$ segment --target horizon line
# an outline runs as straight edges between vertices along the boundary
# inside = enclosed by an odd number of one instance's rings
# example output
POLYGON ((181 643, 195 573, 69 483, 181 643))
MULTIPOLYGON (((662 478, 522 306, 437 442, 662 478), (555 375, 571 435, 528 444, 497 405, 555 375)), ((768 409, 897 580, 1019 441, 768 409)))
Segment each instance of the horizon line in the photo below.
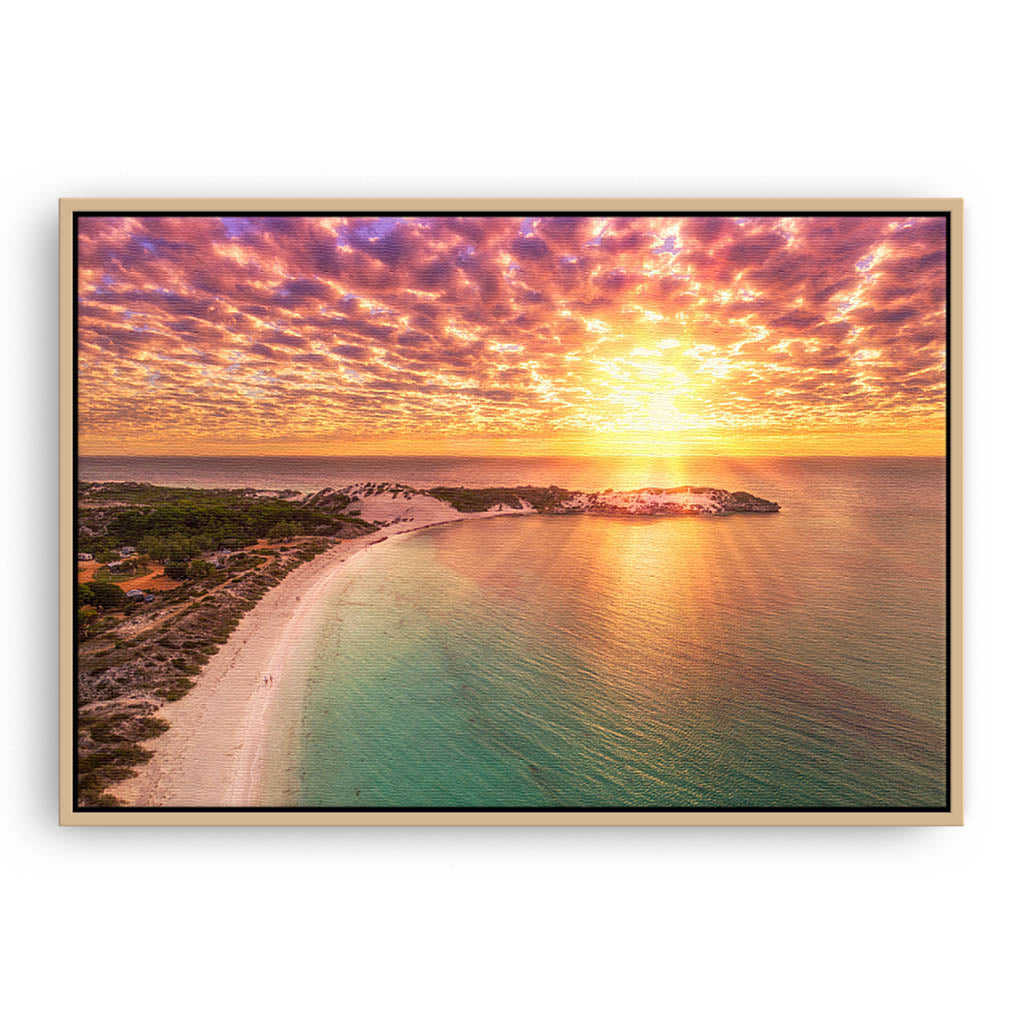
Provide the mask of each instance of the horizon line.
POLYGON ((141 459, 166 458, 222 459, 226 458, 249 459, 372 459, 389 458, 414 459, 441 458, 450 460, 469 459, 508 460, 575 459, 634 459, 650 461, 655 460, 710 458, 739 461, 754 459, 832 459, 836 458, 855 459, 910 458, 945 459, 948 453, 904 453, 884 452, 872 454, 797 454, 761 453, 746 455, 702 453, 670 455, 666 454, 602 454, 498 455, 484 455, 439 453, 399 454, 387 452, 367 454, 323 454, 301 453, 262 454, 212 453, 95 453, 77 452, 79 458, 141 459))

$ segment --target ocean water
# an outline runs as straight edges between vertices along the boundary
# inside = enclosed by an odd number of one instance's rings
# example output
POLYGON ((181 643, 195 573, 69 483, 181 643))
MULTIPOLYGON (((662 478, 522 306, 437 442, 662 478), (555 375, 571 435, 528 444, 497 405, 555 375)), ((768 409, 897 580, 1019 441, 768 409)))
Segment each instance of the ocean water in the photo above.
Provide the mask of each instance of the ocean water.
POLYGON ((300 663, 307 683, 301 709, 300 748, 282 768, 294 776, 299 805, 342 807, 936 807, 945 804, 945 471, 943 459, 753 459, 749 460, 389 459, 282 460, 82 459, 82 477, 199 485, 316 488, 384 478, 412 484, 550 484, 586 488, 700 484, 747 490, 782 504, 781 514, 675 518, 531 517, 467 522, 393 538, 358 555, 332 585, 309 631, 300 663))

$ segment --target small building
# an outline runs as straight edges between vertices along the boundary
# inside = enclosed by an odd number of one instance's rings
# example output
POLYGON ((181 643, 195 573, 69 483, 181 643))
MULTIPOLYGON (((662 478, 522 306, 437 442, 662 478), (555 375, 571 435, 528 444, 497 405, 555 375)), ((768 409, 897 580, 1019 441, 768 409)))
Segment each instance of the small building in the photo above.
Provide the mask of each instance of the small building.
POLYGON ((132 546, 125 546, 120 548, 118 552, 122 558, 126 558, 131 556, 136 553, 136 548, 132 546))
POLYGON ((126 592, 126 597, 132 600, 139 601, 144 601, 147 595, 141 589, 131 589, 126 592))
POLYGON ((79 552, 77 556, 79 561, 93 561, 94 557, 91 553, 79 552))

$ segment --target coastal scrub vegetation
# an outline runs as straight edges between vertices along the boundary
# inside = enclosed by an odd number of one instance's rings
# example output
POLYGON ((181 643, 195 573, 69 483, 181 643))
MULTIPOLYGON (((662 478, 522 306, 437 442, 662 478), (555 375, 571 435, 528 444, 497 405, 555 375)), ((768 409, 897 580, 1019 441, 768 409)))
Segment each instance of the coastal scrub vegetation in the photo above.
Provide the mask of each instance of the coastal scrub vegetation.
POLYGON ((183 544, 191 541, 201 547, 225 546, 231 548, 246 546, 268 536, 283 524, 288 524, 293 534, 325 536, 334 533, 337 526, 336 518, 319 510, 302 506, 286 500, 215 493, 211 498, 197 491, 198 497, 184 497, 154 505, 132 505, 115 509, 104 524, 105 539, 116 547, 122 545, 139 546, 144 540, 151 551, 163 542, 183 544))
POLYGON ((432 497, 450 504, 460 512, 469 513, 483 512, 497 505, 504 505, 510 508, 521 508, 528 505, 540 512, 554 508, 571 497, 573 492, 554 486, 546 487, 523 486, 519 487, 498 487, 475 489, 452 487, 437 487, 426 492, 432 497))
POLYGON ((78 550, 94 556, 79 562, 76 607, 78 650, 78 799, 81 806, 115 806, 117 801, 107 788, 131 776, 151 755, 140 743, 160 734, 167 726, 157 715, 162 705, 186 695, 202 668, 262 595, 298 566, 324 552, 340 538, 357 536, 376 529, 348 511, 353 499, 341 492, 315 503, 293 491, 173 489, 138 483, 80 483, 78 497, 78 550))

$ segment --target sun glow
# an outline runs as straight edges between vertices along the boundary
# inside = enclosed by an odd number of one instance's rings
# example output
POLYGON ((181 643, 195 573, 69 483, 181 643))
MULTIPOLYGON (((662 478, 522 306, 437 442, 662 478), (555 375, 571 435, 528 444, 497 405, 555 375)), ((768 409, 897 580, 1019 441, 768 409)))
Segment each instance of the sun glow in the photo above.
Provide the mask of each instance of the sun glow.
POLYGON ((81 453, 310 454, 510 454, 726 452, 737 454, 942 454, 945 434, 945 236, 942 218, 664 218, 343 218, 85 217, 79 218, 79 414, 81 453))

